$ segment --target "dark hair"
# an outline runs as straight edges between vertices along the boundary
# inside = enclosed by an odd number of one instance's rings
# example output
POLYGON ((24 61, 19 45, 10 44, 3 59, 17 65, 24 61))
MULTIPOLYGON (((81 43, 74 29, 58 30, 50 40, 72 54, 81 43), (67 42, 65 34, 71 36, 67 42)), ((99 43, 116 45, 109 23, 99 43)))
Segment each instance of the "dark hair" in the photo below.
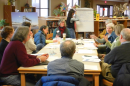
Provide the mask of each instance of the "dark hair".
POLYGON ((42 29, 45 29, 49 26, 43 25, 40 27, 41 32, 42 31, 44 30, 42 29))
POLYGON ((22 27, 18 27, 15 31, 11 40, 12 41, 19 41, 23 42, 26 38, 29 32, 29 27, 25 26, 20 26, 22 27))
POLYGON ((10 26, 6 26, 2 29, 1 36, 2 38, 6 39, 8 36, 9 35, 12 33, 14 28, 10 26))
POLYGON ((71 9, 70 9, 68 14, 69 15, 67 16, 72 18, 72 16, 73 18, 72 13, 75 13, 75 10, 71 9))
POLYGON ((31 23, 29 22, 24 22, 23 21, 22 26, 26 26, 30 27, 31 23))
POLYGON ((72 58, 72 56, 73 56, 75 52, 76 46, 74 42, 70 40, 66 40, 66 41, 61 43, 60 48, 61 56, 63 57, 72 58))

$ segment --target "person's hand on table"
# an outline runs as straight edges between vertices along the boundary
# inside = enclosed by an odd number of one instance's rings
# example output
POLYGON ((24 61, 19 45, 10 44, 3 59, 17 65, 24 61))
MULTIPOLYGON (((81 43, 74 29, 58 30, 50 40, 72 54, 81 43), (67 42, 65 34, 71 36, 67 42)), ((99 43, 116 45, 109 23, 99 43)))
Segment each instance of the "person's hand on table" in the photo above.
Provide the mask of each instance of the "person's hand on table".
POLYGON ((53 40, 53 42, 58 42, 58 40, 53 40))
POLYGON ((93 43, 95 47, 98 47, 98 45, 99 44, 93 43))
POLYGON ((105 56, 105 54, 102 54, 102 58, 106 57, 105 56))
POLYGON ((49 54, 42 54, 44 55, 38 56, 36 57, 39 58, 41 62, 44 62, 48 59, 49 55, 49 54))
POLYGON ((60 35, 56 35, 56 38, 60 37, 58 36, 60 35))
POLYGON ((90 35, 91 40, 92 39, 96 39, 97 37, 94 35, 90 35))

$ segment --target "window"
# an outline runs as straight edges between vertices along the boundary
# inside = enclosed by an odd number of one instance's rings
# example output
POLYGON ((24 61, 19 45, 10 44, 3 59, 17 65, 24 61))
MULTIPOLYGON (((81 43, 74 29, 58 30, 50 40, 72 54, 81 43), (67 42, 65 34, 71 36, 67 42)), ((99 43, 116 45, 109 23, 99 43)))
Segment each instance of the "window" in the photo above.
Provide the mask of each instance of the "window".
POLYGON ((130 6, 127 6, 127 10, 124 11, 124 16, 129 16, 129 9, 128 11, 129 7, 130 6))
POLYGON ((113 15, 113 6, 107 5, 97 5, 97 13, 101 14, 99 15, 102 16, 106 16, 104 17, 108 16, 106 17, 112 17, 113 15))
POLYGON ((48 16, 49 14, 49 0, 32 0, 32 6, 35 7, 36 7, 36 11, 38 14, 38 16, 48 16))
POLYGON ((68 10, 69 10, 76 4, 77 5, 81 4, 79 2, 81 1, 78 0, 67 0, 67 6, 69 4, 68 10))

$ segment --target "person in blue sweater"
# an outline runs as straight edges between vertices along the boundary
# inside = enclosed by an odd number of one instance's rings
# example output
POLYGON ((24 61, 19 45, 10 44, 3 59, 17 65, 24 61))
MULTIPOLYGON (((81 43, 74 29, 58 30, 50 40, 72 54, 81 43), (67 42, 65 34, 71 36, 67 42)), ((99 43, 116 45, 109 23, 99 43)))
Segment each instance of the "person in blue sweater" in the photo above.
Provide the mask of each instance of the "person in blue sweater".
POLYGON ((43 48, 46 44, 46 36, 48 32, 48 26, 44 25, 42 26, 41 26, 39 31, 34 35, 34 41, 37 46, 37 47, 39 50, 43 48))

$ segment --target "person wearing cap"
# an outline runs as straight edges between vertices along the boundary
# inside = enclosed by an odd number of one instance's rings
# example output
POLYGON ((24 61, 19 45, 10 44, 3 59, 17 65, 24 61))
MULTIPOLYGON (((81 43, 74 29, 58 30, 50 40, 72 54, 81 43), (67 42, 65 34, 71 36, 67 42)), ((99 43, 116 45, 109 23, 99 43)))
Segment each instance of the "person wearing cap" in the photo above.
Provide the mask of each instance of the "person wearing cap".
POLYGON ((66 27, 66 23, 64 19, 63 18, 59 20, 58 23, 58 27, 54 30, 53 35, 53 39, 57 37, 61 37, 62 38, 63 37, 63 33, 66 33, 66 38, 70 38, 70 34, 68 28, 66 27))

